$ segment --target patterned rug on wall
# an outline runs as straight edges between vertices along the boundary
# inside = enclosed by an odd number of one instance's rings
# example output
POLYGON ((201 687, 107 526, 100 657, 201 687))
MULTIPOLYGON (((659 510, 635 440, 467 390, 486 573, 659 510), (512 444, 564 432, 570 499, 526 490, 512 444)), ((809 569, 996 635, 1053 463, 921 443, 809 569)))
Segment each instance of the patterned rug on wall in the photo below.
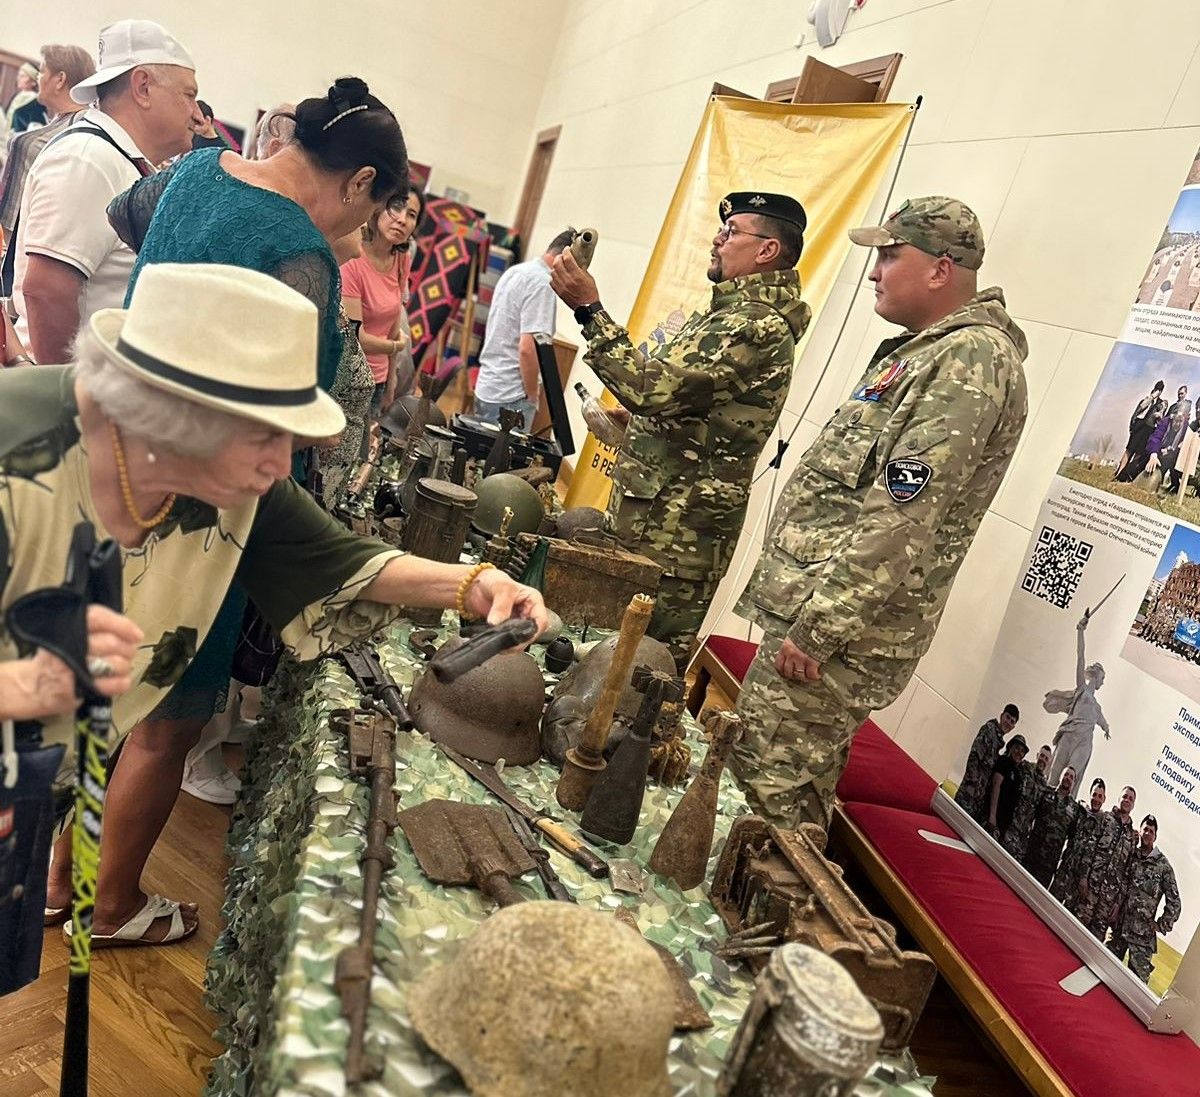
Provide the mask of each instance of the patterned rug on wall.
POLYGON ((413 279, 414 290, 409 315, 412 328, 414 360, 419 369, 431 370, 434 362, 428 353, 444 326, 456 313, 466 294, 472 259, 478 255, 481 269, 486 269, 488 250, 491 240, 483 213, 464 204, 441 198, 430 197, 417 236, 418 254, 415 260, 413 279))

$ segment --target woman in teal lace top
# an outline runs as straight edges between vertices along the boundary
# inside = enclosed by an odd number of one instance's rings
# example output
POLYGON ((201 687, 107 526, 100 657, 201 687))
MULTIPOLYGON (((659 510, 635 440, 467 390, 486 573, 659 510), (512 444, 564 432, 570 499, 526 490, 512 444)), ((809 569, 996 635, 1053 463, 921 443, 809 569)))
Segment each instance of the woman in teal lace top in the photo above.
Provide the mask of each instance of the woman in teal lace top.
MULTIPOLYGON (((351 77, 338 80, 325 97, 306 99, 295 108, 295 138, 268 161, 247 161, 232 152, 215 149, 190 152, 168 171, 141 180, 109 205, 109 219, 117 233, 138 255, 128 294, 147 264, 212 262, 250 268, 280 279, 307 297, 320 311, 319 383, 327 392, 334 382, 343 342, 339 329, 340 275, 329 242, 357 228, 408 186, 407 154, 400 127, 391 111, 369 92, 365 82, 351 77)), ((140 812, 124 826, 100 881, 103 889, 127 894, 133 910, 144 863, 173 806, 186 757, 207 721, 224 703, 234 649, 245 608, 245 595, 233 586, 200 650, 158 708, 130 734, 113 777, 113 790, 136 786, 140 812)), ((161 940, 170 921, 166 913, 146 932, 147 943, 161 940)), ((196 925, 196 907, 182 904, 186 932, 196 925)))

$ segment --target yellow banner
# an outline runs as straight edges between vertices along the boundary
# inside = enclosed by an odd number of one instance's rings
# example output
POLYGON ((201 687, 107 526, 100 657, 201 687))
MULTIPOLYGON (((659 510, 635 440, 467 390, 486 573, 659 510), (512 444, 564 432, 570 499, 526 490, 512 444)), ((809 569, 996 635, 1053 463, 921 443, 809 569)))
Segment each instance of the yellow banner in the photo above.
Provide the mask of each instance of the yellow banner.
MULTIPOLYGON (((827 299, 850 246, 846 231, 862 223, 904 135, 912 109, 906 104, 851 104, 783 105, 739 98, 713 97, 707 107, 645 273, 627 326, 635 345, 673 334, 673 320, 705 306, 711 288, 706 277, 712 240, 718 226, 718 202, 730 191, 763 190, 792 195, 802 203, 809 217, 800 269, 804 298, 816 317, 827 299)), ((566 506, 606 507, 617 450, 601 444, 589 433, 576 465, 565 501, 566 506)), ((617 401, 606 391, 602 403, 611 407, 617 401)))

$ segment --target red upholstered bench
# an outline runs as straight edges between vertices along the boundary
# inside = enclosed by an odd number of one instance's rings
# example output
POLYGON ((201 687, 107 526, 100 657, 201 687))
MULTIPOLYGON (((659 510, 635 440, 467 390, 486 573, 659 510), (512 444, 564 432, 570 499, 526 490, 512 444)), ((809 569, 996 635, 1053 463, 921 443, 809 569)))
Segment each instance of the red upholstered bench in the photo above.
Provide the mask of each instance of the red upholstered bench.
POLYGON ((687 696, 686 707, 693 717, 698 716, 703 706, 709 684, 714 683, 731 701, 736 701, 742 683, 757 650, 758 645, 750 641, 715 634, 708 637, 698 653, 694 664, 695 678, 687 696))
POLYGON ((1058 982, 1081 965, 1078 959, 977 855, 927 840, 919 830, 954 838, 954 831, 928 810, 934 782, 926 773, 922 783, 910 771, 916 764, 870 722, 861 729, 853 742, 850 764, 838 788, 843 801, 833 824, 834 838, 852 853, 1001 1051, 1036 1094, 1088 1097, 1177 1097, 1200 1092, 1200 1048, 1185 1035, 1167 1036, 1150 1033, 1103 984, 1079 998, 1063 991, 1058 982), (850 797, 882 797, 882 804, 850 797), (919 806, 905 808, 905 799, 919 806))
POLYGON ((869 719, 861 725, 852 741, 848 764, 838 783, 837 794, 842 801, 885 805, 910 811, 932 814, 931 803, 937 788, 937 782, 881 729, 869 719))

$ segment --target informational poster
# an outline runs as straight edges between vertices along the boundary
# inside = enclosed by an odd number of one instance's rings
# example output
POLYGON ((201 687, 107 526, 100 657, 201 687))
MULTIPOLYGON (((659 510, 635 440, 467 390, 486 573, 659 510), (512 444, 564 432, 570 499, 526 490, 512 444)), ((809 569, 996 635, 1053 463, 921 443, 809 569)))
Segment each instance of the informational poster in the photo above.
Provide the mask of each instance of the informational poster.
POLYGON ((1134 293, 1132 308, 1045 499, 981 689, 979 705, 945 787, 968 814, 1060 904, 1159 996, 1166 992, 1200 922, 1200 479, 1200 164, 1199 153, 1134 293))

